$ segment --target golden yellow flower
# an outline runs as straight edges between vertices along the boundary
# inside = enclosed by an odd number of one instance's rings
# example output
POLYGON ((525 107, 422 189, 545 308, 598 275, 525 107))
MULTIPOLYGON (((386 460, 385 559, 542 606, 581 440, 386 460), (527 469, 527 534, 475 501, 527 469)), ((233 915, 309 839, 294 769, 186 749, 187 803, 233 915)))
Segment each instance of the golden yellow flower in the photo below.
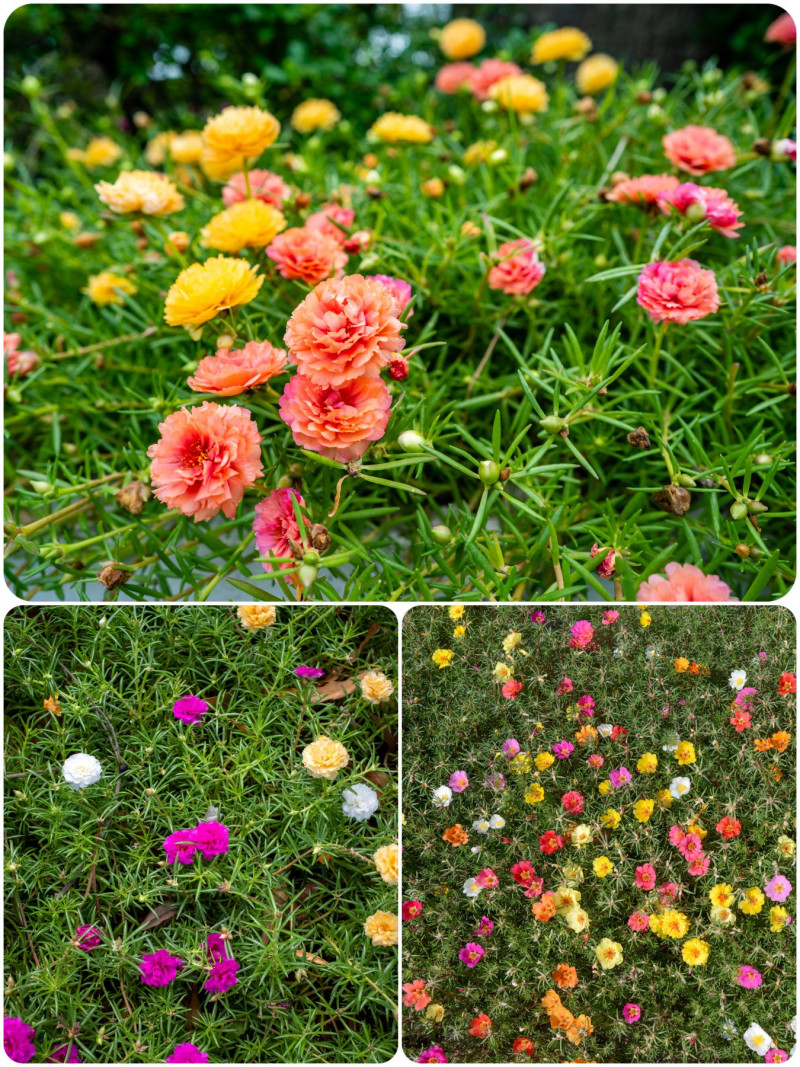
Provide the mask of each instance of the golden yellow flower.
POLYGON ((688 671, 691 662, 686 657, 680 657, 674 660, 674 666, 677 673, 684 673, 688 671))
POLYGON ((730 907, 733 903, 734 899, 732 886, 725 883, 721 883, 714 886, 709 892, 709 897, 712 904, 716 907, 730 907))
POLYGON ((642 823, 646 823, 652 815, 656 803, 650 799, 639 799, 634 805, 633 810, 635 818, 642 823))
POLYGON ((204 170, 212 178, 226 179, 243 168, 245 160, 257 159, 267 147, 274 143, 280 133, 280 124, 272 114, 257 107, 228 107, 207 121, 202 133, 203 147, 201 162, 204 170))
POLYGON ((108 271, 103 271, 98 274, 88 278, 86 287, 81 291, 89 296, 92 301, 99 305, 120 304, 124 302, 123 294, 132 295, 137 292, 136 286, 127 278, 108 271))
POLYGON ((614 868, 613 864, 607 856, 601 856, 593 859, 593 869, 595 874, 600 878, 606 877, 614 868))
POLYGON ((406 115, 396 112, 386 112, 378 118, 372 126, 369 132, 382 141, 388 143, 406 142, 411 143, 429 143, 433 138, 433 131, 431 126, 417 115, 406 115))
POLYGON ((474 20, 467 18, 458 18, 450 22, 443 28, 439 37, 439 45, 443 54, 450 60, 461 60, 470 58, 480 52, 485 45, 486 37, 483 27, 474 20))
POLYGON ((383 672, 375 671, 369 671, 363 677, 360 683, 363 697, 370 703, 377 704, 388 700, 394 692, 393 684, 383 672))
MULTIPOLYGON (((597 53, 584 60, 576 70, 576 82, 579 92, 583 95, 596 95, 612 85, 618 76, 619 66, 612 57, 602 53, 597 53)), ((649 624, 642 621, 642 625, 649 624)))
POLYGON ((703 840, 707 835, 708 831, 704 829, 698 821, 695 821, 687 825, 687 833, 693 833, 698 835, 703 840))
POLYGON ((531 768, 531 758, 529 753, 524 751, 517 754, 509 763, 509 769, 517 775, 521 775, 530 772, 531 768))
POLYGON ((373 859, 383 881, 393 885, 397 885, 399 880, 398 867, 399 850, 397 842, 380 848, 374 853, 373 859))
POLYGON ((251 632, 273 625, 276 619, 276 607, 270 604, 241 604, 237 609, 237 615, 243 627, 251 632))
POLYGON ((464 614, 465 608, 463 604, 455 604, 450 606, 449 611, 449 616, 451 620, 456 621, 460 620, 464 614))
POLYGON ((570 928, 577 933, 585 931, 589 924, 589 917, 586 911, 579 907, 575 907, 564 913, 563 917, 570 928))
POLYGON ((110 166, 122 156, 122 148, 106 135, 91 139, 85 150, 77 150, 72 153, 73 157, 78 159, 90 169, 101 166, 110 166))
POLYGON ((463 625, 459 625, 454 628, 453 633, 453 637, 458 638, 462 638, 465 634, 467 628, 463 625))
POLYGON ((469 166, 475 165, 482 162, 486 162, 497 147, 497 143, 493 140, 483 141, 482 140, 474 143, 465 150, 463 158, 465 164, 469 166))
POLYGON ((602 970, 610 969, 622 962, 623 958, 622 947, 619 943, 611 941, 608 937, 604 937, 598 944, 595 949, 595 953, 602 970))
POLYGON ((507 76, 494 83, 489 90, 490 97, 508 109, 521 113, 543 112, 547 110, 549 99, 544 83, 530 75, 522 74, 507 76))
POLYGON ((184 131, 171 138, 168 148, 171 159, 177 164, 188 165, 200 163, 204 146, 203 134, 199 131, 184 131))
POLYGON ((94 186, 101 201, 117 214, 140 212, 146 215, 161 217, 183 209, 185 201, 170 179, 161 174, 149 171, 136 170, 120 173, 115 182, 101 181, 94 186))
POLYGON ((787 929, 788 911, 782 906, 776 905, 770 908, 769 919, 770 917, 770 930, 777 933, 787 929))
POLYGON ((532 783, 524 795, 525 802, 532 805, 541 802, 544 798, 545 795, 543 787, 538 783, 532 783))
POLYGON ((600 782, 598 786, 598 792, 604 796, 608 794, 611 790, 612 786, 610 780, 607 779, 600 782))
POLYGON ((759 887, 752 887, 745 892, 745 896, 743 900, 739 902, 738 906, 740 910, 749 915, 758 914, 762 910, 765 898, 763 893, 759 887))
POLYGON ((686 941, 682 947, 682 956, 685 962, 691 966, 696 966, 705 965, 709 956, 709 947, 707 942, 695 938, 686 941))
POLYGON ((250 303, 258 294, 264 279, 258 275, 256 267, 242 260, 217 255, 203 263, 196 263, 182 271, 169 290, 165 303, 165 320, 170 325, 198 326, 212 319, 221 312, 232 307, 250 303))
POLYGON ((639 620, 642 627, 649 627, 652 621, 652 619, 648 611, 645 610, 641 612, 639 620))
POLYGON ((454 653, 451 649, 440 649, 434 651, 432 655, 432 659, 434 663, 439 669, 443 669, 451 665, 454 653))
POLYGON ((320 735, 316 740, 304 748, 302 755, 303 764, 310 775, 315 778, 334 779, 338 773, 348 763, 349 755, 344 745, 340 742, 329 738, 325 735, 320 735))
POLYGON ((308 99, 299 104, 294 110, 291 117, 291 126, 301 134, 309 134, 319 130, 327 131, 332 129, 337 123, 341 117, 339 110, 329 99, 308 99))
POLYGON ((425 1012, 425 1017, 434 1022, 441 1022, 444 1014, 444 1007, 440 1004, 433 1003, 429 1004, 425 1012))
POLYGON ((247 248, 261 248, 270 244, 273 240, 286 226, 286 218, 274 206, 258 199, 248 199, 233 204, 212 218, 201 231, 201 238, 203 245, 223 252, 235 253, 247 248))
POLYGON ((592 43, 588 36, 580 30, 573 27, 564 27, 556 30, 542 34, 535 42, 532 50, 531 59, 531 64, 539 64, 551 61, 565 60, 573 62, 578 62, 584 58, 591 49, 592 43))
POLYGON ((689 927, 689 921, 686 915, 673 909, 668 909, 658 917, 657 928, 655 928, 652 920, 656 917, 651 915, 650 928, 660 936, 679 939, 687 934, 689 927))
POLYGON ((671 807, 674 799, 669 789, 663 789, 658 791, 658 799, 661 804, 667 808, 671 807))
POLYGON ((552 753, 546 751, 538 753, 534 760, 535 765, 540 772, 546 770, 554 763, 555 759, 552 753))
POLYGON ((656 754, 652 753, 646 753, 641 756, 637 762, 637 769, 640 773, 649 774, 655 773, 658 766, 658 760, 656 754))
POLYGON ((398 944, 398 924, 397 915, 380 910, 368 917, 364 925, 365 932, 375 946, 390 947, 398 944))
POLYGON ((615 809, 609 809, 601 814, 600 821, 604 828, 615 829, 620 825, 621 819, 621 813, 615 809))
POLYGON ((59 214, 59 221, 62 227, 66 229, 76 229, 80 227, 80 218, 73 212, 64 211, 59 214))
POLYGON ((694 747, 692 743, 687 741, 680 741, 674 754, 675 758, 680 765, 688 765, 694 763, 696 759, 696 755, 694 747))

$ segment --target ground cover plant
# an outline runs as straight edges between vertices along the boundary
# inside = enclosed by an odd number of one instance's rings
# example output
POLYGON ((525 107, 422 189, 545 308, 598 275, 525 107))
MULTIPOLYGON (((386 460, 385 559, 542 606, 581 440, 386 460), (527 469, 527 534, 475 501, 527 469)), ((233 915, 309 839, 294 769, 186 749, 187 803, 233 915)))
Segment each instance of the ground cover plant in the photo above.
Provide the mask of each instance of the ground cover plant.
POLYGON ((409 1058, 423 1062, 784 1062, 794 1049, 796 1016, 796 931, 795 621, 786 610, 767 608, 549 608, 543 611, 461 605, 412 608, 403 622, 403 1045, 409 1058))
POLYGON ((397 1049, 397 954, 396 620, 386 609, 241 605, 238 610, 152 607, 17 609, 7 616, 5 632, 5 1051, 17 1062, 387 1062, 397 1049))
POLYGON ((121 116, 111 100, 107 122, 85 125, 81 111, 31 74, 10 86, 38 129, 6 157, 8 297, 6 398, 8 583, 19 596, 97 597, 104 587, 130 598, 208 598, 220 586, 251 598, 633 599, 646 579, 686 564, 720 580, 709 584, 672 573, 659 595, 680 599, 766 598, 788 590, 794 568, 794 319, 795 283, 793 23, 785 18, 767 32, 773 57, 762 71, 721 70, 712 62, 665 77, 649 62, 626 71, 573 27, 491 40, 469 19, 438 28, 439 67, 381 85, 372 95, 372 124, 349 116, 346 102, 285 96, 278 76, 229 71, 216 112, 121 116))

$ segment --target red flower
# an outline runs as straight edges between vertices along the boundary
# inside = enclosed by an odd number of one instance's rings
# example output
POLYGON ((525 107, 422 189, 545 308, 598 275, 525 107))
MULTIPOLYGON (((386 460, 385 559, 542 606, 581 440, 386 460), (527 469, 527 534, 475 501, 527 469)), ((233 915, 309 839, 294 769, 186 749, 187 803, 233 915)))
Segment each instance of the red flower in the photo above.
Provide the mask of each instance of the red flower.
POLYGON ((779 680, 779 693, 782 695, 788 695, 796 692, 796 676, 794 673, 786 671, 781 674, 779 680))
POLYGON ((717 830, 727 841, 739 835, 741 831, 741 824, 739 820, 731 816, 725 815, 716 826, 717 830))
POLYGON ((528 886, 535 875, 535 870, 532 864, 526 859, 515 864, 511 867, 510 872, 515 881, 522 885, 528 886))
POLYGON ((610 735, 612 740, 620 740, 628 735, 628 731, 626 728, 619 726, 614 726, 610 735))
POLYGON ((522 683, 514 679, 509 679, 502 687, 501 691, 503 696, 508 699, 515 699, 523 687, 522 683))
POLYGON ((554 853, 564 847, 564 842, 562 837, 551 830, 547 830, 544 834, 540 836, 540 850, 549 855, 554 853))
POLYGON ((512 1048, 515 1055, 525 1055, 532 1056, 534 1051, 534 1045, 531 1039, 524 1037, 520 1037, 514 1040, 512 1048))
POLYGON ((472 1036, 483 1038, 488 1037, 491 1030, 491 1021, 488 1015, 481 1013, 471 1021, 469 1032, 472 1036))

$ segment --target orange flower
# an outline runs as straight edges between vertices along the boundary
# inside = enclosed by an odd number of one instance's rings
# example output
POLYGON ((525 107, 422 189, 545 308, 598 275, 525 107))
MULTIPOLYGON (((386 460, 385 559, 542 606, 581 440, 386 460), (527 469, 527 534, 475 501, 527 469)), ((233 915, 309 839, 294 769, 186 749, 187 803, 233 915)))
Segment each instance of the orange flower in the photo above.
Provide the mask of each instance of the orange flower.
POLYGON ((539 921, 545 922, 552 918, 556 913, 555 896, 551 891, 544 894, 540 900, 533 903, 531 909, 533 915, 539 921))
POLYGON ((574 1026, 575 1022, 574 1015, 567 1009, 562 1007, 550 1015, 550 1024, 552 1028, 568 1031, 574 1026))
POLYGON ((791 739, 791 735, 784 731, 779 731, 772 735, 771 739, 772 748, 780 752, 784 752, 788 746, 791 739))
POLYGON ((468 837, 461 824, 457 824, 445 830, 442 839, 455 847, 467 843, 468 837))
POLYGON ((690 673, 697 675, 701 673, 701 668, 699 664, 695 663, 691 663, 689 669, 690 673))
POLYGON ((680 169, 694 175, 700 175, 713 171, 730 169, 736 162, 736 152, 728 138, 717 133, 713 128, 690 125, 663 136, 662 144, 667 158, 680 169))
POLYGON ((773 747, 771 738, 765 739, 754 739, 754 746, 757 752, 764 752, 768 751, 773 747))
POLYGON ((598 733, 594 727, 588 724, 584 724, 581 729, 574 734, 579 745, 584 746, 588 743, 597 739, 598 733))
POLYGON ((313 286, 339 272, 345 267, 348 260, 347 253, 343 251, 340 242, 319 229, 304 227, 293 227, 276 237, 267 249, 267 256, 276 263, 281 276, 288 279, 297 278, 313 286))
POLYGON ((58 701, 58 694, 56 693, 43 701, 43 707, 52 712, 55 716, 60 716, 62 712, 62 707, 58 701))
POLYGON ((562 1005, 560 997, 556 991, 551 989, 547 991, 541 1001, 541 1005, 550 1015, 562 1009, 562 1005))
POLYGON ((219 349, 216 355, 203 358, 199 363, 194 376, 189 377, 187 384, 195 392, 208 392, 226 396, 234 396, 264 384, 285 370, 289 358, 284 350, 275 348, 268 342, 249 341, 240 349, 219 349))
POLYGON ((584 1037, 590 1036, 594 1030, 592 1023, 591 1018, 583 1014, 573 1019, 572 1025, 567 1029, 566 1034, 568 1040, 575 1045, 578 1045, 584 1037))
POLYGON ((578 982, 577 972, 575 968, 565 963, 560 963, 552 973, 552 977, 556 985, 561 989, 567 989, 576 986, 578 982))
POLYGON ((468 1032, 473 1036, 481 1038, 488 1037, 491 1030, 491 1021, 488 1015, 481 1013, 473 1019, 468 1032))

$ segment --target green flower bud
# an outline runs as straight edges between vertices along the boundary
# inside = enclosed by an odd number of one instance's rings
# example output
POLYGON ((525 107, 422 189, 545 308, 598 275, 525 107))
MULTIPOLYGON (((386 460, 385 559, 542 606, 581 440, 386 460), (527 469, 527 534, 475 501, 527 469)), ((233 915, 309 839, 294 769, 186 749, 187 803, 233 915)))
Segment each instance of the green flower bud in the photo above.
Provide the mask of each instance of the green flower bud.
POLYGON ((756 500, 747 500, 747 508, 750 513, 753 514, 763 513, 769 510, 767 505, 763 504, 763 502, 756 500))
POLYGON ((23 78, 21 85, 21 90, 23 94, 32 99, 37 98, 40 94, 42 89, 42 85, 39 79, 33 75, 28 75, 23 78))
POLYGON ((550 415, 541 420, 540 419, 540 424, 549 434, 558 434, 567 427, 567 423, 561 418, 555 415, 550 415))
POLYGON ((424 437, 416 431, 405 431, 398 436, 398 443, 401 449, 408 453, 415 453, 420 452, 427 443, 424 437))
POLYGON ((693 488, 697 485, 695 479, 688 475, 680 473, 675 478, 675 484, 688 488, 693 488))
POLYGON ((478 475, 481 481, 487 486, 492 486, 499 480, 500 474, 499 466, 495 461, 485 460, 479 463, 478 468, 478 475))
POLYGON ((452 539, 452 533, 449 527, 443 524, 440 524, 433 527, 431 531, 432 536, 435 542, 441 545, 446 545, 450 543, 452 539))
POLYGON ((298 570, 298 576, 305 590, 310 589, 317 577, 318 572, 315 566, 303 563, 298 570))
POLYGON ((747 505, 742 501, 740 500, 731 505, 730 512, 731 516, 734 520, 738 521, 745 518, 748 513, 747 505))

